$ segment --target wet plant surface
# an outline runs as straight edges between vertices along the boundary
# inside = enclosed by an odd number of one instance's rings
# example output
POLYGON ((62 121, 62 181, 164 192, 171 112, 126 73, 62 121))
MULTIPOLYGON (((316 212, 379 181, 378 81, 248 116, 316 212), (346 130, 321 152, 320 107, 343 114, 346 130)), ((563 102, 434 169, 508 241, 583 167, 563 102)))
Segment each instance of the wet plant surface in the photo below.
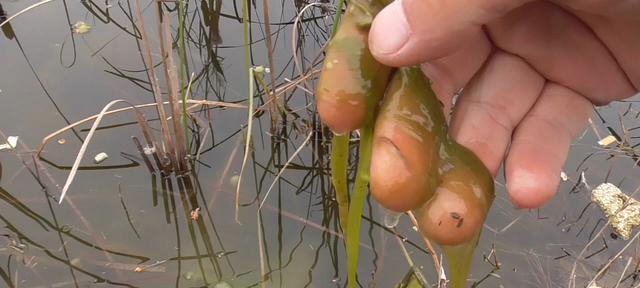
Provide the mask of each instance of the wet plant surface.
MULTIPOLYGON (((0 150, 0 287, 229 287, 343 287, 346 283, 346 255, 330 173, 330 133, 318 122, 313 95, 322 57, 321 49, 331 33, 335 3, 269 2, 268 26, 263 1, 248 2, 248 21, 242 21, 242 2, 190 1, 185 6, 184 41, 181 45, 177 2, 140 1, 142 20, 136 14, 136 1, 56 1, 37 6, 3 25, 0 40, 0 144, 10 136, 19 136, 16 148, 0 150), (166 159, 154 160, 139 122, 132 110, 106 115, 95 132, 66 196, 59 205, 62 189, 93 121, 89 121, 52 137, 38 157, 38 148, 47 135, 75 122, 99 113, 111 101, 124 98, 144 114, 149 131, 160 139, 163 124, 157 112, 148 67, 155 67, 163 97, 168 98, 172 75, 163 73, 160 33, 164 28, 156 20, 160 8, 171 22, 166 41, 172 46, 179 94, 188 92, 188 117, 181 118, 187 131, 185 142, 188 155, 184 169, 163 170, 166 159), (257 74, 248 85, 250 66, 270 67, 270 73, 257 74), (149 65, 141 33, 143 20, 153 61, 149 65), (245 65, 244 24, 248 27, 249 66, 245 65), (104 151, 109 158, 94 164, 94 156, 104 151), (246 118, 253 111, 252 126, 246 118), (254 110, 248 109, 251 94, 254 110)), ((638 200, 638 158, 640 106, 634 98, 597 109, 591 123, 573 146, 565 171, 567 177, 554 201, 538 211, 513 209, 499 177, 496 181, 496 197, 475 255, 469 287, 567 287, 574 278, 576 287, 584 287, 594 279, 601 287, 635 287, 640 283, 637 230, 627 242, 614 234, 601 210, 591 202, 591 189, 604 182, 613 183, 638 200), (604 148, 596 142, 611 134, 618 141, 604 148)), ((431 256, 407 216, 393 230, 382 225, 385 213, 372 198, 364 205, 358 279, 362 287, 392 287, 410 276, 408 258, 432 285, 438 282, 431 256)), ((0 1, 0 23, 36 1, 0 1)), ((353 133, 350 146, 355 150, 359 138, 353 133)), ((348 178, 355 178, 355 162, 351 165, 348 178)), ((112 109, 131 107, 119 102, 112 109)))

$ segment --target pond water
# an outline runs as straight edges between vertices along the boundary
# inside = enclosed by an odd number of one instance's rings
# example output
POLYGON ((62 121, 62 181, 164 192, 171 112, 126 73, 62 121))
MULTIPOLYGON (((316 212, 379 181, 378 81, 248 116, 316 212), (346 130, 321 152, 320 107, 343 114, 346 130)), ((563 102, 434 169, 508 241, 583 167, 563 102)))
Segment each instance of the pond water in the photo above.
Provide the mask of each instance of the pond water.
MULTIPOLYGON (((131 137, 144 137, 131 111, 106 116, 87 149, 87 153, 63 203, 56 203, 91 121, 52 138, 38 159, 35 153, 47 135, 67 125, 98 113, 108 102, 122 98, 134 104, 154 103, 144 60, 144 50, 135 28, 140 23, 133 0, 77 1, 51 1, 26 12, 2 27, 0 46, 0 143, 10 136, 20 136, 16 149, 0 151, 0 287, 256 287, 262 284, 267 287, 346 287, 346 256, 328 171, 330 142, 317 120, 312 94, 315 74, 309 73, 309 81, 281 88, 300 77, 292 56, 298 56, 302 71, 316 70, 333 20, 331 4, 317 5, 305 10, 296 29, 292 29, 296 16, 308 2, 269 1, 270 25, 274 50, 273 65, 269 65, 262 1, 250 2, 251 64, 270 67, 286 107, 286 123, 272 132, 268 112, 259 113, 251 130, 252 146, 241 178, 248 109, 195 106, 191 112, 199 128, 190 132, 190 151, 195 151, 189 175, 164 177, 147 169, 131 137), (91 27, 86 33, 74 33, 72 27, 80 20, 91 27), (93 163, 93 156, 104 151, 110 157, 100 164, 93 163), (237 211, 235 182, 241 182, 237 211)), ((573 276, 582 288, 598 274, 597 283, 603 287, 635 287, 638 271, 637 242, 630 243, 612 234, 600 209, 590 202, 590 188, 604 182, 614 183, 630 194, 639 186, 636 150, 639 105, 632 99, 597 109, 592 123, 574 144, 565 171, 568 177, 552 202, 540 210, 517 210, 510 204, 500 177, 496 180, 497 196, 477 250, 469 284, 478 287, 565 287, 573 276), (622 145, 606 149, 596 145, 599 138, 612 133, 627 138, 622 145)), ((188 1, 186 23, 186 77, 192 73, 191 98, 247 105, 247 73, 243 44, 242 1, 224 2, 219 10, 215 1, 188 1)), ((382 225, 384 213, 372 199, 363 211, 359 280, 362 287, 393 287, 409 270, 401 245, 431 283, 437 280, 429 253, 405 216, 393 232, 382 225)), ((155 65, 160 65, 156 1, 140 1, 155 65)), ((9 17, 37 1, 0 0, 3 9, 9 17)), ((155 109, 142 108, 156 136, 160 126, 155 109)), ((255 85, 256 106, 264 104, 266 99, 260 85, 255 85)), ((175 2, 168 1, 160 6, 175 14, 175 2)), ((177 16, 171 30, 176 41, 177 16)))

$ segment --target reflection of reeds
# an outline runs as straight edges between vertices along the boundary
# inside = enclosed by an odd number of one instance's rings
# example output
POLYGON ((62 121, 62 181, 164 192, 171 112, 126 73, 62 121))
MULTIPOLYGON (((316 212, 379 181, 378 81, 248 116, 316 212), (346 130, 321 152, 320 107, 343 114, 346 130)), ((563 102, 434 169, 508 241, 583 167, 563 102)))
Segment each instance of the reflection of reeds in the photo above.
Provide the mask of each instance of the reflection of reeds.
MULTIPOLYGON (((113 105, 123 102, 128 104, 133 110, 147 146, 143 147, 135 137, 135 143, 150 171, 153 169, 147 155, 151 155, 159 171, 165 176, 173 174, 183 175, 189 171, 188 159, 189 155, 186 137, 186 126, 189 118, 187 104, 191 102, 196 105, 210 105, 210 101, 192 101, 185 99, 189 89, 184 91, 182 100, 180 91, 181 85, 174 60, 169 26, 171 18, 169 14, 163 11, 163 5, 159 2, 156 17, 161 59, 166 88, 168 92, 167 101, 163 97, 160 83, 152 56, 152 52, 139 1, 135 1, 135 14, 139 20, 138 29, 142 50, 142 54, 155 103, 144 106, 154 106, 159 117, 161 137, 157 140, 146 120, 138 108, 124 100, 115 100, 106 105, 99 114, 93 117, 95 121, 82 145, 70 172, 61 194, 60 201, 64 198, 74 178, 87 147, 103 117, 108 114, 124 111, 126 109, 110 110, 113 105), (165 104, 168 104, 169 111, 165 111, 165 104)), ((55 136, 79 123, 74 123, 44 138, 43 143, 39 150, 38 156, 46 143, 55 136)), ((182 67, 187 59, 181 59, 182 67)), ((179 16, 180 20, 184 21, 184 16, 179 16)), ((181 22, 181 32, 185 23, 181 22)), ((88 119, 79 122, 88 121, 88 119)))
MULTIPOLYGON (((257 211, 265 216, 265 210, 267 213, 275 213, 266 215, 276 215, 280 219, 289 219, 305 227, 300 231, 300 241, 291 252, 289 259, 282 260, 282 251, 274 256, 272 248, 277 247, 282 250, 283 244, 270 242, 270 236, 275 230, 279 235, 284 235, 288 238, 291 234, 279 220, 279 225, 276 230, 271 226, 262 227, 262 225, 271 225, 267 220, 260 223, 261 234, 258 235, 265 236, 264 243, 260 244, 261 248, 264 248, 265 258, 263 265, 265 271, 262 272, 262 276, 271 277, 271 275, 277 275, 274 272, 280 270, 282 271, 290 263, 298 263, 291 260, 299 255, 294 255, 294 251, 303 250, 302 248, 298 249, 298 246, 303 247, 307 245, 302 245, 303 242, 308 241, 309 238, 303 241, 303 231, 307 226, 317 230, 323 234, 322 241, 319 246, 325 248, 317 249, 313 263, 309 270, 309 284, 312 283, 311 275, 314 267, 323 265, 323 262, 317 259, 327 259, 327 256, 334 265, 336 277, 340 274, 343 269, 338 269, 338 265, 342 265, 343 258, 341 254, 343 250, 341 250, 344 237, 339 230, 340 229, 336 215, 339 214, 337 211, 341 209, 344 210, 341 213, 346 221, 346 214, 344 209, 348 206, 348 202, 344 201, 341 202, 344 204, 346 202, 347 206, 341 205, 339 209, 330 191, 327 175, 329 175, 328 156, 326 155, 327 144, 318 129, 320 126, 317 119, 313 118, 313 106, 310 101, 299 108, 291 109, 287 107, 286 101, 297 98, 293 97, 295 89, 299 91, 309 89, 305 84, 301 84, 307 78, 312 79, 318 72, 314 67, 317 67, 317 60, 310 61, 306 57, 302 57, 304 61, 311 63, 310 66, 304 67, 304 62, 300 67, 299 77, 292 80, 284 79, 289 82, 278 85, 271 79, 271 84, 264 80, 256 79, 263 92, 249 93, 244 101, 256 96, 256 101, 259 101, 261 97, 269 96, 270 99, 263 100, 264 107, 270 107, 274 101, 274 95, 280 99, 283 110, 279 112, 283 113, 284 121, 295 119, 287 124, 291 124, 288 126, 284 122, 282 131, 275 133, 271 139, 274 144, 271 150, 272 154, 268 163, 258 163, 256 158, 261 159, 255 155, 261 152, 253 149, 259 147, 259 144, 249 147, 245 154, 247 158, 247 169, 251 169, 253 159, 253 177, 256 177, 256 181, 268 181, 266 184, 270 183, 274 177, 272 188, 269 188, 269 192, 260 185, 261 183, 256 183, 257 195, 241 195, 246 197, 241 199, 249 199, 247 203, 257 203, 257 200, 263 200, 264 206, 261 204, 261 210, 257 211), (306 216, 304 213, 300 215, 287 211, 287 208, 280 206, 269 206, 269 203, 264 202, 270 192, 272 194, 268 200, 270 202, 277 197, 280 202, 282 195, 290 195, 282 193, 280 185, 294 187, 296 196, 301 193, 307 193, 307 191, 319 192, 309 198, 309 207, 320 207, 321 204, 323 213, 321 222, 313 222, 309 211, 306 216), (295 157, 307 159, 301 154, 306 154, 306 152, 298 155, 291 155, 291 151, 308 144, 314 152, 309 154, 312 156, 311 164, 292 161, 295 157), (297 178, 289 178, 287 174, 293 173, 299 173, 295 171, 306 171, 302 180, 298 181, 297 178), (308 112, 309 119, 304 119, 297 113, 308 112), (297 134, 302 135, 299 141, 291 141, 297 134), (263 169, 264 173, 260 176, 258 171, 263 169), (267 193, 260 196, 261 193, 267 193), (281 261, 277 264, 274 262, 281 261)), ((201 261, 200 265, 203 274, 206 275, 207 281, 217 277, 211 270, 211 266, 216 269, 215 274, 219 274, 218 268, 215 268, 220 265, 215 263, 222 260, 216 260, 218 255, 226 255, 224 248, 220 251, 222 245, 221 240, 219 244, 216 244, 213 232, 218 236, 214 226, 213 230, 210 229, 207 232, 200 222, 191 221, 191 220, 185 221, 181 218, 188 218, 187 215, 196 208, 202 208, 202 217, 201 220, 208 221, 213 225, 212 217, 206 210, 207 207, 203 206, 204 201, 195 201, 194 198, 203 197, 201 189, 198 188, 197 178, 190 173, 184 177, 159 177, 160 175, 157 171, 165 171, 164 175, 175 175, 173 171, 180 170, 180 168, 175 170, 163 170, 162 167, 177 164, 181 160, 187 159, 186 157, 182 157, 176 153, 172 154, 168 144, 164 141, 165 133, 168 130, 171 134, 174 146, 173 149, 179 151, 184 151, 178 148, 178 132, 175 129, 176 120, 193 119, 196 122, 197 118, 194 115, 187 115, 189 113, 194 114, 191 109, 204 106, 226 106, 246 109, 246 105, 237 105, 238 104, 220 103, 214 104, 212 101, 197 102, 195 100, 179 99, 175 101, 175 96, 170 95, 175 92, 183 91, 182 89, 186 83, 180 81, 180 76, 184 74, 181 72, 178 75, 178 83, 174 85, 176 74, 168 75, 167 66, 174 66, 168 63, 173 61, 168 58, 172 55, 172 50, 167 46, 163 49, 162 45, 158 54, 152 56, 156 57, 155 64, 147 52, 148 48, 155 49, 154 46, 143 43, 150 40, 146 37, 139 42, 142 49, 140 49, 143 60, 144 59, 145 71, 150 73, 150 70, 159 68, 163 71, 157 71, 155 76, 148 75, 147 78, 143 80, 125 76, 127 72, 140 72, 121 70, 108 63, 116 71, 116 77, 125 78, 132 83, 151 92, 153 90, 147 87, 158 87, 160 85, 166 94, 159 93, 159 95, 164 98, 159 102, 135 106, 142 111, 145 108, 140 106, 150 107, 157 111, 164 105, 164 116, 153 115, 145 120, 131 123, 143 122, 140 125, 141 134, 149 134, 144 136, 144 139, 141 137, 135 139, 136 148, 140 151, 143 159, 149 170, 152 171, 151 182, 153 186, 153 203, 155 207, 157 204, 159 209, 165 209, 165 214, 160 217, 163 218, 166 217, 166 222, 175 225, 175 236, 180 256, 169 259, 176 262, 180 268, 180 263, 184 261, 201 261), (186 112, 183 110, 179 116, 174 114, 176 104, 180 108, 189 107, 190 109, 186 112), (158 133, 147 126, 160 123, 161 133, 158 133), (200 246, 195 248, 197 255, 188 254, 193 252, 185 252, 195 250, 193 247, 200 246), (175 161, 171 160, 171 157, 175 157, 175 161), (148 45, 148 47, 142 47, 143 45, 148 45), (210 246, 212 242, 215 247, 210 246), (185 231, 188 231, 185 238, 185 231), (156 81, 155 85, 151 83, 156 81), (165 78, 166 82, 162 82, 165 78), (159 138, 158 134, 162 134, 159 138), (159 63, 158 58, 161 59, 159 63), (161 149, 165 151, 159 151, 161 149)), ((191 43, 193 47, 200 47, 202 50, 200 51, 202 57, 206 54, 210 57, 206 61, 212 61, 206 64, 208 68, 196 72, 195 81, 201 80, 193 83, 196 89, 208 89, 212 76, 208 75, 210 66, 216 68, 216 52, 209 46, 212 42, 205 39, 200 35, 198 37, 193 37, 194 35, 185 35, 188 41, 195 41, 191 43)), ((157 42, 165 45, 171 38, 166 31, 169 25, 167 14, 158 14, 162 19, 161 23, 157 26, 161 28, 159 31, 153 31, 152 27, 145 31, 145 36, 150 35, 164 37, 164 39, 157 42)), ((304 23, 312 23, 300 30, 300 35, 293 35, 297 37, 304 37, 305 33, 313 33, 314 25, 320 26, 316 22, 322 23, 326 17, 322 16, 309 17, 298 22, 302 26, 304 23)), ((133 28, 130 27, 122 30, 126 30, 125 32, 131 32, 134 37, 140 38, 138 33, 142 21, 142 16, 139 14, 135 17, 136 14, 130 12, 131 25, 133 28), (133 18, 138 18, 134 21, 133 18)), ((133 111, 137 119, 138 115, 133 107, 111 110, 99 115, 95 115, 83 121, 84 124, 97 118, 119 113, 124 111, 133 111)), ((264 111, 268 111, 267 109, 256 108, 255 111, 248 111, 249 116, 258 118, 264 111)), ((427 253, 421 249, 422 245, 410 241, 405 242, 421 253, 427 253)), ((373 251, 372 253, 379 253, 375 249, 362 242, 358 244, 367 251, 373 251)), ((372 227, 376 226, 376 229, 385 229, 377 223, 372 223, 372 217, 364 217, 364 220, 370 222, 372 227)), ((252 40, 250 44, 255 47, 253 44, 267 41, 267 36, 261 40, 252 40)), ((260 19, 252 21, 248 18, 243 19, 248 23, 260 23, 260 19)), ((161 1, 163 9, 168 5, 174 5, 174 3, 167 3, 168 1, 161 1)), ((215 94, 216 97, 223 97, 224 93, 207 93, 210 95, 215 94)), ((48 142, 54 135, 60 135, 57 133, 48 136, 44 142, 48 142)), ((186 146, 184 150, 188 154, 195 154, 186 146)), ((218 219, 217 222, 229 221, 229 218, 218 219)), ((251 131, 251 127, 243 126, 244 131, 251 131)), ((324 35, 313 35, 316 41, 324 35)), ((254 140, 257 142, 261 140, 259 134, 253 134, 259 140, 254 140)), ((345 187, 348 180, 345 167, 345 187)), ((197 12, 186 16, 198 17, 197 12)), ((139 231, 144 235, 143 225, 137 226, 142 229, 139 231)), ((216 147, 221 142, 213 143, 211 148, 216 147)), ((274 27, 279 27, 285 25, 273 23, 274 27)), ((284 75, 286 68, 278 68, 284 75)), ((304 94, 306 97, 312 96, 312 93, 308 92, 304 94)), ((189 144, 189 138, 185 137, 185 144, 189 144)), ((249 1, 244 2, 248 5, 256 5, 249 1)), ((192 128, 183 123, 182 128, 192 128)), ((73 123, 68 126, 76 127, 78 123, 73 123)), ((113 22, 113 25, 120 27, 121 24, 113 22)), ((190 28, 186 31, 197 31, 197 29, 190 28)), ((233 151, 239 150, 237 153, 242 153, 241 147, 233 151)), ((274 73, 264 78, 275 77, 274 73)), ((104 127, 95 128, 94 133, 104 127)), ((203 147, 203 145, 193 145, 192 147, 203 147)), ((348 137, 344 138, 348 147, 348 137)), ((197 149, 205 152, 210 149, 197 149)), ((273 284, 277 286, 277 283, 265 283, 266 285, 273 284)), ((222 1, 216 1, 216 4, 208 4, 211 5, 216 5, 222 1)), ((92 1, 83 1, 83 5, 92 1)), ((96 7, 94 4, 86 4, 92 7, 96 7)), ((232 274, 239 277, 244 274, 232 274)), ((179 40, 174 39, 179 46, 179 40)), ((154 8, 153 2, 149 7, 154 8)), ((182 93, 182 95, 189 95, 189 93, 182 93)), ((254 119, 254 123, 258 123, 258 120, 254 119)), ((349 151, 345 151, 348 158, 349 151)), ((60 133, 69 130, 63 129, 60 133)), ((226 176, 220 179, 227 180, 226 176)), ((348 194, 343 194, 348 199, 348 194)), ((95 13, 102 13, 102 11, 97 11, 95 13)), ((84 169, 78 166, 78 170, 84 169)), ((193 2, 189 3, 191 8, 193 2)), ((349 171, 355 171, 355 169, 350 169, 349 171)), ((388 230, 386 233, 393 233, 388 230)), ((174 234, 167 237, 174 237, 174 234)), ((208 32, 213 33, 213 29, 208 32)), ((179 97, 181 93, 176 93, 179 97)), ((265 34, 272 35, 269 32, 265 34)), ((211 134, 214 134, 211 128, 211 134)), ((128 197, 129 200, 134 197, 128 197)), ((180 271, 178 271, 178 280, 180 271)), ((108 14, 105 19, 109 18, 108 14)), ((199 131, 196 127, 194 130, 199 131)), ((106 62, 106 58, 102 58, 106 62)), ((270 48, 272 45, 268 44, 270 48)), ((181 60, 176 61, 180 63, 181 60)), ((173 67, 171 69, 177 70, 173 67)), ((326 9, 323 5, 322 8, 326 9)), ((195 135, 194 138, 199 136, 195 135)), ((237 135, 241 133, 231 135, 237 135)), ((115 264, 119 262, 113 262, 115 264)))

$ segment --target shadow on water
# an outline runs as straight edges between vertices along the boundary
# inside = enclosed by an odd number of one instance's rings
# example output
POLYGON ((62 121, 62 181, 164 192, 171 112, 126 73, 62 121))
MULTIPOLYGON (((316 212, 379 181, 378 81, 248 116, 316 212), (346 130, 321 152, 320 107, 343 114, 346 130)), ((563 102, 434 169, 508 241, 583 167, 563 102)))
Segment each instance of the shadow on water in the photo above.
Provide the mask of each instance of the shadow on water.
MULTIPOLYGON (((160 160, 147 157, 139 121, 126 112, 106 116, 87 152, 91 156, 105 151, 111 157, 100 164, 83 161, 73 186, 61 205, 57 204, 62 182, 68 174, 81 141, 87 137, 88 124, 79 125, 56 137, 37 158, 35 149, 49 133, 98 112, 105 102, 122 98, 139 105, 153 101, 152 83, 147 73, 149 69, 162 69, 161 53, 152 55, 157 63, 146 62, 139 21, 154 23, 157 10, 175 14, 178 8, 174 1, 144 1, 142 20, 135 16, 134 1, 60 1, 33 10, 2 26, 0 81, 0 108, 0 143, 10 135, 20 135, 18 147, 0 152, 0 287, 84 287, 98 284, 131 287, 277 287, 344 287, 346 283, 346 258, 329 168, 330 135, 317 120, 312 91, 334 14, 328 3, 304 10, 293 29, 297 16, 310 3, 270 1, 270 21, 264 21, 262 1, 249 2, 249 19, 245 22, 241 16, 242 2, 187 1, 185 24, 186 57, 182 63, 180 93, 190 90, 192 98, 247 106, 247 68, 243 64, 243 24, 249 24, 250 62, 256 66, 274 62, 271 90, 279 96, 280 122, 272 132, 267 107, 270 100, 265 84, 255 81, 253 99, 257 102, 253 128, 246 125, 247 109, 194 104, 188 108, 188 173, 164 174, 159 167, 160 160), (244 174, 240 175, 247 132, 253 135, 244 174), (74 33, 71 28, 80 20, 91 26, 89 33, 74 33), (265 44, 270 37, 275 53, 270 61, 265 44), (273 28, 268 36, 265 22, 273 28)), ((633 99, 598 109, 592 118, 593 123, 572 146, 572 153, 564 171, 567 177, 554 201, 544 208, 530 211, 512 209, 501 178, 496 179, 498 193, 477 253, 470 284, 476 287, 564 287, 573 276, 582 287, 600 272, 596 282, 604 287, 633 287, 638 284, 637 241, 630 246, 607 227, 605 216, 590 200, 590 189, 602 182, 612 182, 630 194, 640 186, 637 176, 640 140, 639 104, 633 99), (608 135, 616 136, 617 143, 607 147, 597 146, 597 141, 608 135)), ((384 211, 373 201, 368 201, 363 214, 359 282, 362 287, 411 287, 418 282, 437 282, 430 255, 407 218, 392 230, 383 225, 384 211), (406 257, 411 259, 421 274, 409 268, 406 257)), ((0 3, 0 22, 26 6, 19 1, 0 3)), ((160 134, 160 116, 142 108, 150 133, 160 134)), ((178 26, 173 24, 171 44, 179 48, 178 26)), ((148 35, 157 36, 161 29, 148 24, 148 35)), ((354 179, 356 167, 349 167, 349 179, 354 179)), ((357 137, 352 140, 353 154, 356 158, 357 137)))

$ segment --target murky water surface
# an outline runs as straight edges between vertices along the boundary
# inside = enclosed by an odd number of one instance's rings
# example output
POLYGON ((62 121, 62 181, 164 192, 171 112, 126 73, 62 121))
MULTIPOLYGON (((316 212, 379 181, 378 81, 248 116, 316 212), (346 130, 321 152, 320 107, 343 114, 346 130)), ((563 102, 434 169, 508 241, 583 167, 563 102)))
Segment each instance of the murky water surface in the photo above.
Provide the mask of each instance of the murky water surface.
MULTIPOLYGON (((344 287, 346 280, 346 259, 328 172, 328 147, 314 115, 311 81, 284 92, 288 109, 286 127, 271 134, 268 113, 262 113, 252 129, 253 141, 241 185, 236 221, 235 189, 242 162, 247 109, 193 108, 200 127, 191 134, 191 151, 201 151, 190 175, 164 178, 147 170, 130 136, 143 137, 131 111, 104 117, 65 201, 58 205, 61 188, 91 123, 84 124, 51 139, 39 160, 34 154, 45 136, 69 124, 98 113, 110 100, 125 99, 135 104, 154 103, 135 25, 140 25, 132 0, 70 1, 56 0, 30 10, 3 27, 0 42, 0 143, 10 136, 20 136, 17 149, 0 151, 0 287, 258 287, 264 271, 267 287, 344 287), (87 33, 73 33, 72 27, 81 20, 91 27, 87 33), (93 163, 93 156, 104 151, 110 158, 99 164, 93 163), (275 177, 291 157, 290 163, 279 179, 275 177)), ((580 288, 602 271, 596 281, 604 287, 635 287, 638 269, 637 242, 630 244, 611 265, 605 266, 628 242, 613 236, 600 209, 590 202, 590 188, 606 181, 617 184, 630 195, 639 186, 636 150, 639 106, 631 101, 602 108, 574 146, 565 170, 568 177, 553 202, 540 210, 514 210, 498 178, 497 197, 476 255, 472 277, 479 287, 566 287, 572 272, 580 288), (602 149, 596 140, 611 133, 627 137, 623 148, 602 149)), ((187 73, 194 76, 192 98, 248 105, 243 43, 242 2, 226 1, 219 10, 215 1, 189 1, 187 23, 187 73)), ((384 213, 373 200, 366 207, 361 246, 360 284, 364 287, 393 287, 410 269, 399 245, 405 246, 413 260, 432 283, 436 279, 430 256, 406 217, 401 218, 395 233, 383 226, 384 213)), ((319 52, 330 30, 332 14, 318 7, 307 9, 296 32, 292 30, 294 18, 306 3, 270 1, 271 28, 275 50, 272 72, 279 88, 299 75, 292 59, 292 38, 303 70, 317 67, 319 52)), ((251 9, 252 64, 269 66, 266 52, 262 0, 251 9)), ((155 2, 142 1, 144 19, 154 53, 154 65, 159 63, 155 2)), ((9 16, 36 2, 5 0, 0 3, 9 16)), ((159 127, 155 110, 142 108, 156 134, 159 127)), ((259 84, 256 88, 256 103, 264 104, 259 84)), ((174 11, 174 2, 164 2, 163 9, 174 11)))

